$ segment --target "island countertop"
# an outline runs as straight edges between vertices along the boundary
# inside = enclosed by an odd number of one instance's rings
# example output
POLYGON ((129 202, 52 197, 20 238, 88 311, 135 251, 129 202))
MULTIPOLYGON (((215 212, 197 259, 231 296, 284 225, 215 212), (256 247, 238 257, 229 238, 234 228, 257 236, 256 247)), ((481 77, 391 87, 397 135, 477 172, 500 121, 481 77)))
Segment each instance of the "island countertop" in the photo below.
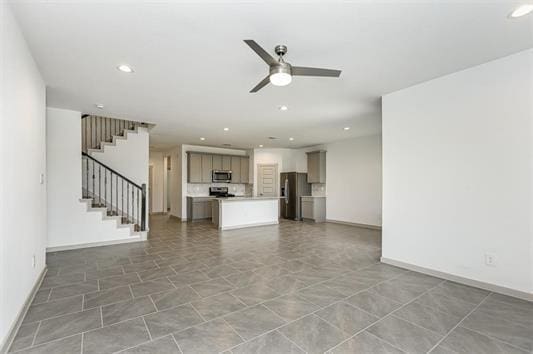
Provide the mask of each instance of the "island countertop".
POLYGON ((228 197, 216 198, 217 201, 224 202, 233 202, 244 201, 265 200, 276 200, 281 198, 279 197, 265 197, 257 196, 259 197, 249 196, 237 196, 235 197, 228 197))

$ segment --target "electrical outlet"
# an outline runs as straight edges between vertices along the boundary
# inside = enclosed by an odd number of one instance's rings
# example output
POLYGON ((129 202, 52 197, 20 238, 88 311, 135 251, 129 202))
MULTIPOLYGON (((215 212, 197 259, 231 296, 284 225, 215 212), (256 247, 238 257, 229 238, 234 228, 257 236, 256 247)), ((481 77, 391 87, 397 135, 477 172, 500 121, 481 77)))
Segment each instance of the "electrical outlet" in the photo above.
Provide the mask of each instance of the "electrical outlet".
POLYGON ((494 254, 490 253, 485 253, 485 265, 495 267, 496 265, 496 257, 494 254))
POLYGON ((32 255, 32 268, 35 268, 36 264, 36 262, 35 255, 32 255))
POLYGON ((44 184, 44 175, 42 172, 40 175, 40 184, 44 184))

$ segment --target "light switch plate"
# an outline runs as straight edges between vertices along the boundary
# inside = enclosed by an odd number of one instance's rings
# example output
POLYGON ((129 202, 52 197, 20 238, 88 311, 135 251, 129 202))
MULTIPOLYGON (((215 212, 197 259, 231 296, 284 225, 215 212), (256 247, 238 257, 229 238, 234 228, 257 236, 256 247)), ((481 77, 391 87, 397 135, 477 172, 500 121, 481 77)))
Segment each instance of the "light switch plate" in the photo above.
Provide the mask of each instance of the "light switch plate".
POLYGON ((42 172, 40 175, 40 184, 44 184, 44 175, 42 172))

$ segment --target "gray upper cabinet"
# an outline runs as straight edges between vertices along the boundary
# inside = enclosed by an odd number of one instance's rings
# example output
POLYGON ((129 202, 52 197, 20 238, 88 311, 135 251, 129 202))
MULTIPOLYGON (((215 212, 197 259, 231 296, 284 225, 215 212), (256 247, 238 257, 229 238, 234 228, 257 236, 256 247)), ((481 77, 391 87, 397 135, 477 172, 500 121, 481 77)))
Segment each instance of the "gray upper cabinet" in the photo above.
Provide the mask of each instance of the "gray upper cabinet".
POLYGON ((202 167, 202 182, 205 183, 211 183, 212 181, 212 168, 213 170, 212 163, 212 155, 201 155, 202 167))
POLYGON ((231 170, 231 156, 222 156, 222 170, 227 171, 231 170))
POLYGON ((187 169, 187 183, 212 183, 212 170, 221 170, 232 171, 232 178, 231 183, 249 183, 249 156, 234 156, 213 154, 197 152, 188 152, 187 169))
POLYGON ((187 172, 188 170, 187 177, 188 175, 187 181, 190 183, 202 183, 202 155, 195 153, 188 153, 188 167, 187 172))
POLYGON ((307 157, 308 183, 326 183, 326 151, 315 151, 313 152, 308 152, 307 157))
POLYGON ((249 157, 247 156, 245 157, 241 157, 240 170, 240 183, 249 183, 249 157))
POLYGON ((222 160, 222 156, 220 155, 213 155, 212 158, 212 169, 215 170, 223 170, 222 160))
POLYGON ((231 156, 231 168, 232 174, 231 183, 241 183, 241 157, 239 156, 231 156))

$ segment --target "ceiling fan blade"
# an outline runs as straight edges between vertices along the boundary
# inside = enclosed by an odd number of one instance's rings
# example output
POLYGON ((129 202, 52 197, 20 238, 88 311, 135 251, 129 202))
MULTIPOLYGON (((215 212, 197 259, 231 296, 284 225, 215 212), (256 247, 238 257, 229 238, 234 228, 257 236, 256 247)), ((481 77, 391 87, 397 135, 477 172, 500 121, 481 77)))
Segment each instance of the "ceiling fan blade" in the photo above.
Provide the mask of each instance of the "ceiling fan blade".
POLYGON ((258 91, 269 83, 270 83, 270 79, 269 75, 268 75, 251 90, 250 93, 254 93, 258 91))
POLYGON ((299 76, 306 76, 329 77, 339 77, 342 71, 338 70, 326 69, 320 68, 304 67, 292 66, 292 75, 299 76))
POLYGON ((277 62, 272 56, 253 40, 244 40, 245 43, 255 52, 269 65, 273 64, 277 62))

